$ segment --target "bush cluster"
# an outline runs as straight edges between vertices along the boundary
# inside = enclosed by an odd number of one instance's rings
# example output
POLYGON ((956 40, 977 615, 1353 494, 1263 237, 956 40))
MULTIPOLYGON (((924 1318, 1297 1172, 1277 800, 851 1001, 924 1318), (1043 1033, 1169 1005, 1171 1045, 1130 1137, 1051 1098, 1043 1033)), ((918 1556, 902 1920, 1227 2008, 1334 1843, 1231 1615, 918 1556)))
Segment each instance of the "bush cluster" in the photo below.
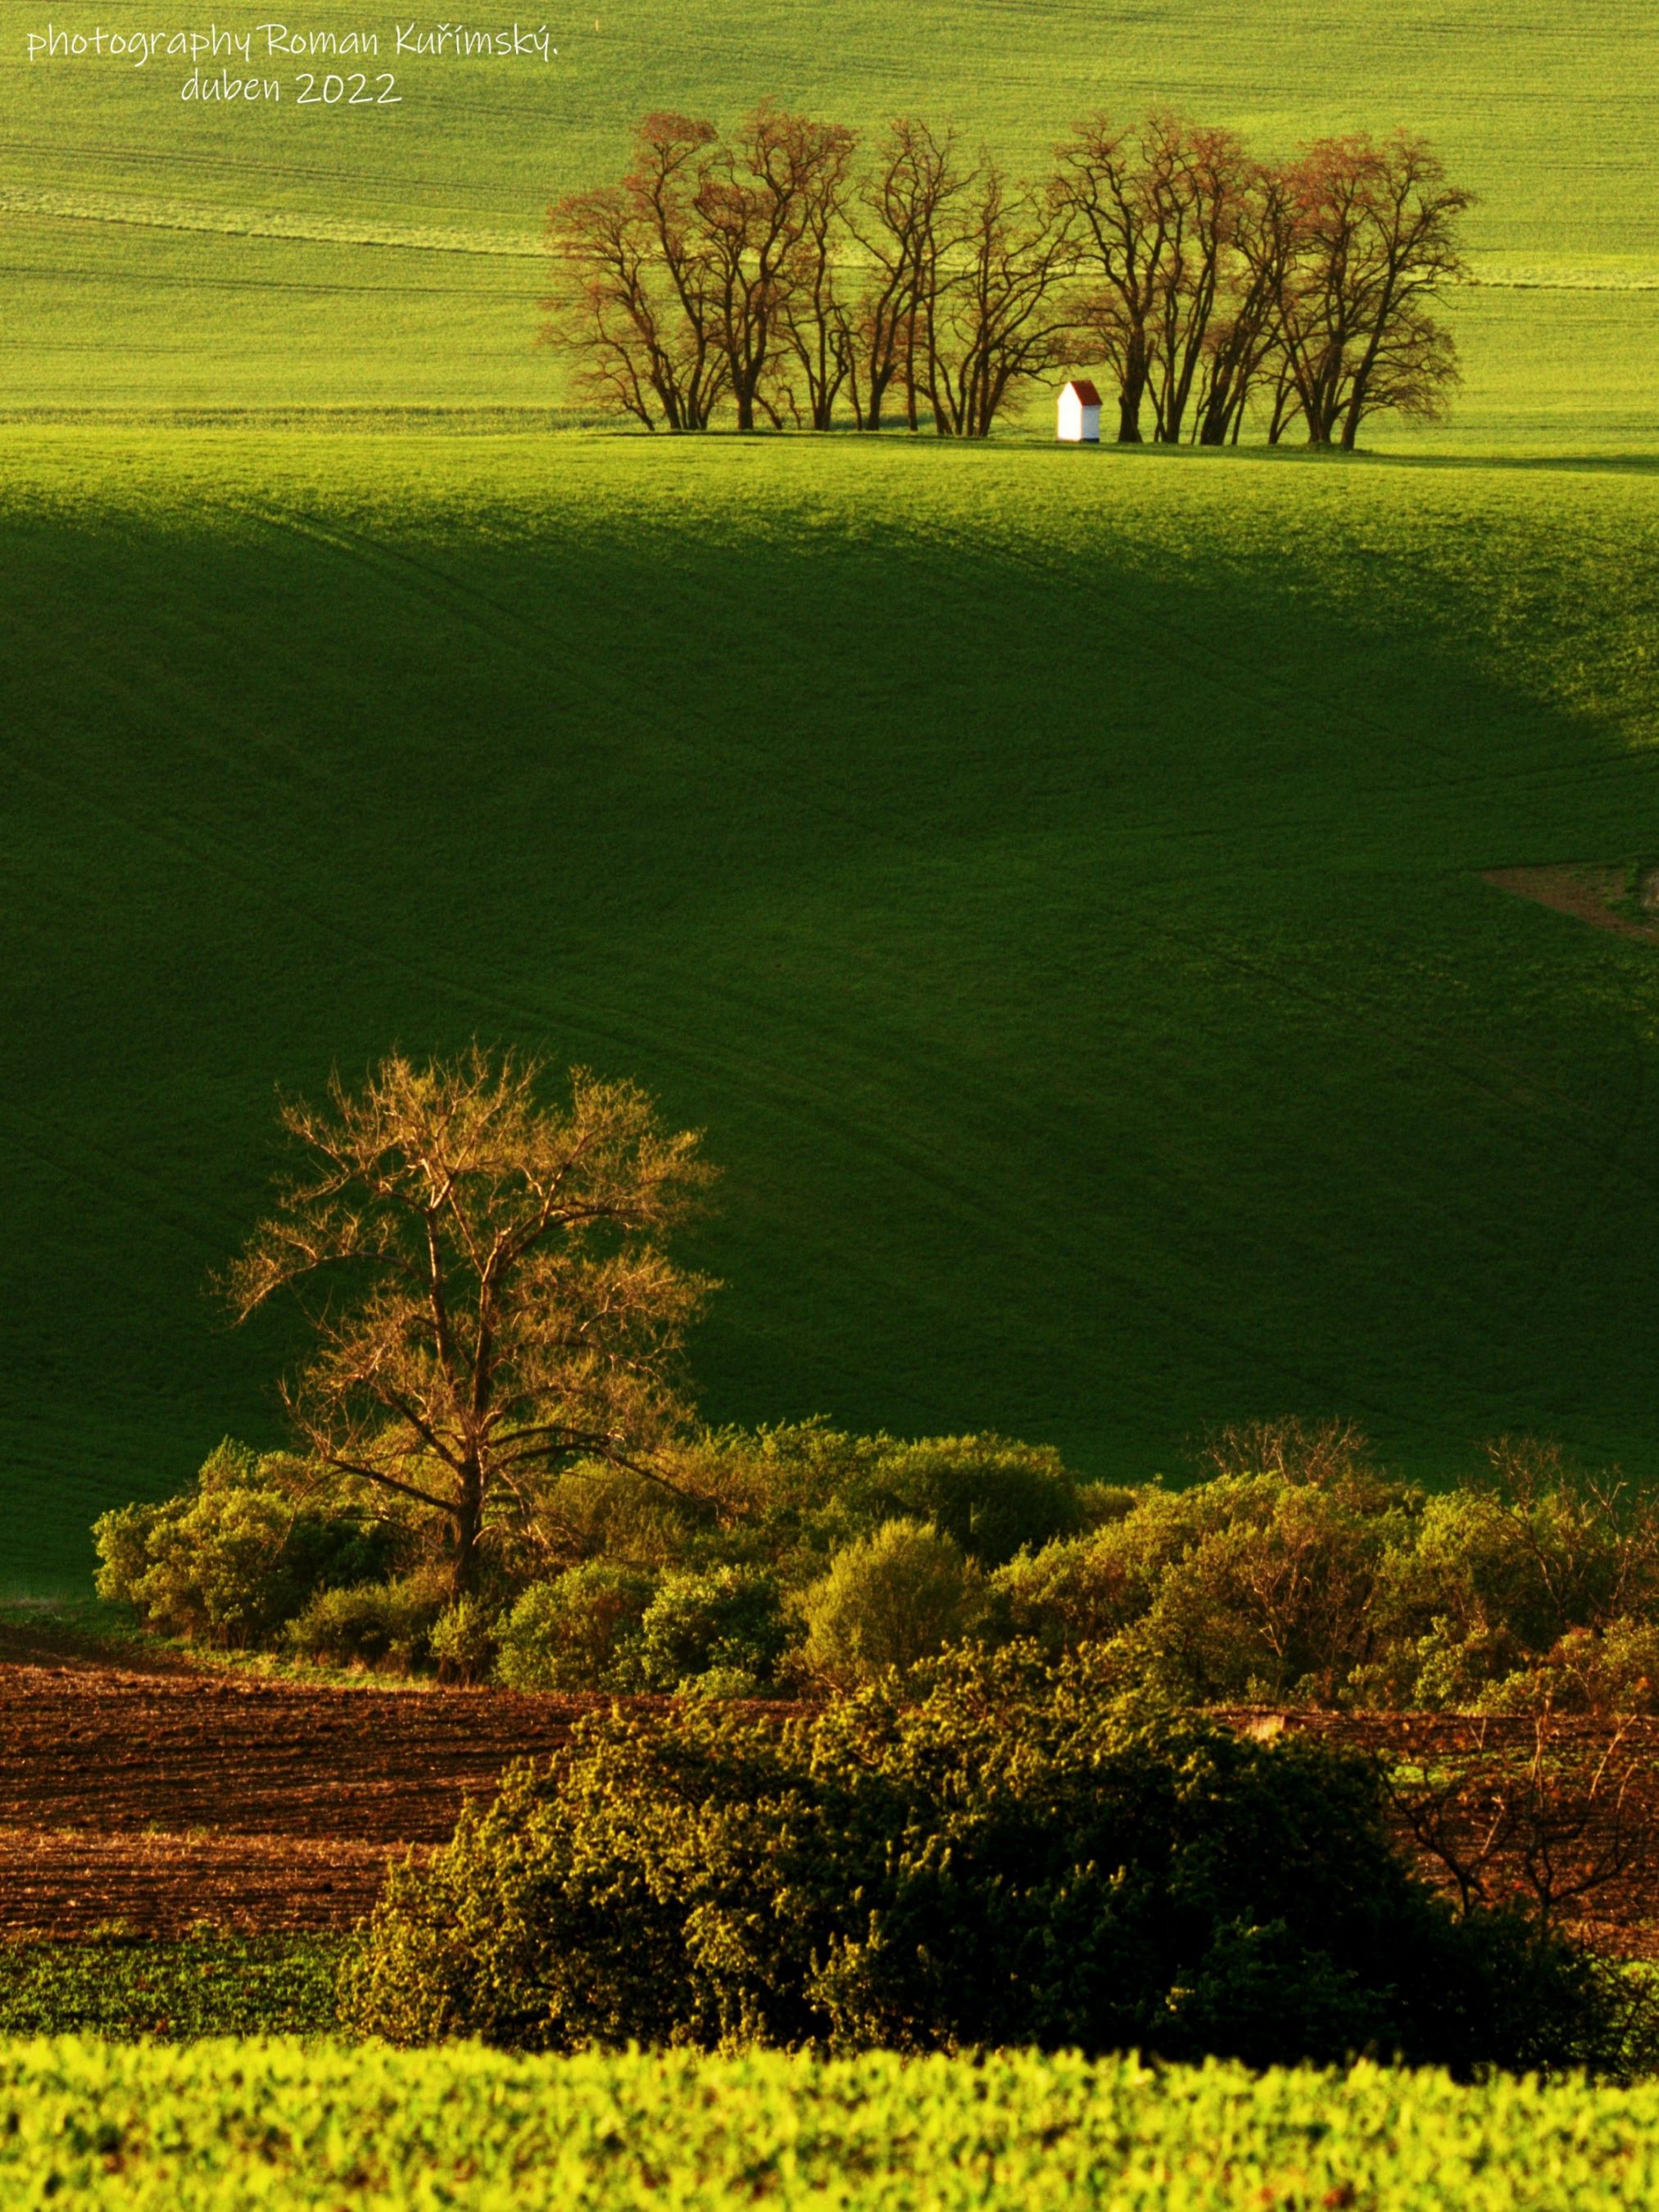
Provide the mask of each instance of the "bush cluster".
POLYGON ((696 1704, 672 1718, 611 1712, 586 1721, 557 1769, 524 1765, 427 1867, 395 1869, 386 1896, 342 1975, 342 2019, 356 2029, 408 2045, 458 2033, 529 2051, 674 2045, 947 2051, 998 2045, 1237 2057, 1255 2065, 1370 2052, 1467 2072, 1485 2063, 1525 2069, 1621 2063, 1629 2017, 1606 1972, 1512 1917, 1480 1911, 1455 1919, 1390 1849, 1370 1767, 1304 1742, 1251 1743, 1213 1725, 1137 1711, 1091 1656, 1049 1664, 1024 1645, 933 1662, 907 1698, 893 1680, 783 1723, 739 1707, 696 1704))
POLYGON ((529 1535, 491 1550, 477 1590, 452 1600, 445 1559, 428 1552, 430 1528, 379 1501, 345 1500, 302 1462, 223 1443, 182 1496, 106 1515, 97 1525, 100 1595, 131 1603, 155 1632, 235 1647, 268 1647, 320 1664, 440 1672, 528 1689, 755 1694, 860 1681, 987 1630, 988 1576, 1013 1559, 1086 1527, 1090 1493, 1053 1451, 976 1436, 922 1442, 848 1437, 817 1422, 750 1435, 720 1431, 684 1447, 670 1482, 600 1463, 579 1464, 551 1487, 529 1535))
POLYGON ((1051 1451, 979 1436, 905 1443, 810 1424, 750 1433, 716 1432, 684 1448, 672 1487, 615 1467, 579 1466, 552 1486, 530 1543, 496 1555, 479 1589, 457 1604, 417 1523, 331 1516, 299 1462, 222 1445, 181 1498, 107 1514, 99 1524, 101 1594, 131 1601, 156 1631, 233 1644, 261 1644, 325 1664, 422 1669, 527 1689, 763 1695, 856 1686, 956 1645, 1029 1638, 1054 1658, 1097 1647, 1115 1674, 1176 1705, 1268 1704, 1415 1710, 1637 1711, 1659 1710, 1659 1510, 1616 1482, 1577 1477, 1539 1449, 1501 1450, 1492 1480, 1437 1492, 1377 1474, 1341 1435, 1259 1431, 1225 1442, 1214 1474, 1186 1488, 1085 1484, 1051 1451))
POLYGON ((1378 1476, 1350 1449, 1300 1452, 1274 1466, 1270 1438, 1238 1438, 1222 1473, 1184 1492, 1153 1486, 1120 1492, 1102 1527, 1015 1560, 994 1582, 1002 1632, 1033 1635, 1051 1652, 1103 1645, 1127 1675, 1179 1704, 1256 1703, 1491 1712, 1549 1708, 1601 1712, 1652 1711, 1659 1696, 1659 1510, 1619 1482, 1574 1477, 1554 1454, 1530 1447, 1498 1449, 1492 1480, 1436 1492, 1378 1476))
POLYGON ((228 1438, 210 1455, 185 1491, 156 1504, 134 1504, 104 1514, 94 1525, 100 1596, 132 1604, 143 1621, 158 1632, 235 1648, 271 1642, 319 1596, 382 1580, 395 1547, 395 1533, 390 1524, 349 1520, 304 1503, 306 1468, 287 1454, 260 1455, 228 1438))

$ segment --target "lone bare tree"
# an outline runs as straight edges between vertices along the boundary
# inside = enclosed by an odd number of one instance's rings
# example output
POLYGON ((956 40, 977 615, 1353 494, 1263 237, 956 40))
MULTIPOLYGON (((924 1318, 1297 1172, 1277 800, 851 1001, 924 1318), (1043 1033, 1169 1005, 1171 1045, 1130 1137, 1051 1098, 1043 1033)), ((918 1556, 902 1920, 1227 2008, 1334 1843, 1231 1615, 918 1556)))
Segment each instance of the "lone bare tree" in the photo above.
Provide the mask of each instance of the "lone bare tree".
POLYGON ((421 1065, 394 1053, 354 1093, 334 1078, 324 1107, 284 1099, 281 1121, 311 1155, 224 1277, 222 1288, 239 1321, 283 1289, 298 1292, 316 1344, 283 1393, 305 1449, 325 1473, 435 1516, 457 1597, 475 1585, 482 1546, 496 1524, 526 1519, 548 1476, 572 1457, 597 1457, 644 1471, 681 1415, 672 1368, 684 1329, 712 1285, 670 1263, 659 1242, 710 1177, 693 1133, 667 1132, 641 1090, 574 1072, 567 1106, 542 1103, 542 1063, 474 1048, 457 1060, 421 1065))

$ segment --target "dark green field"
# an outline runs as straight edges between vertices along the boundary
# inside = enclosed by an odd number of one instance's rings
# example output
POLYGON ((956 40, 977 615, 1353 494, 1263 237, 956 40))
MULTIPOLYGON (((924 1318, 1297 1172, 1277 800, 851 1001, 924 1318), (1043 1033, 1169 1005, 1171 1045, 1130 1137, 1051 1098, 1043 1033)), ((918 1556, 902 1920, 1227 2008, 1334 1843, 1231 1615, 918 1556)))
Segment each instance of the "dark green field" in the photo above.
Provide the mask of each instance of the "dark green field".
POLYGON ((1345 1412, 1425 1474, 1468 1466, 1482 1436, 1531 1428, 1645 1469, 1659 1465, 1659 949, 1493 890, 1480 871, 1526 863, 1658 860, 1659 471, 1650 465, 1319 461, 761 441, 441 440, 9 431, 0 478, 4 793, 5 1175, 0 1194, 4 1577, 15 1588, 83 1575, 94 1510, 176 1483, 226 1429, 274 1438, 278 1333, 226 1334, 203 1287, 251 1220, 273 1162, 273 1085, 313 1088, 386 1048, 513 1039, 645 1081, 727 1169, 702 1255, 729 1284, 693 1352, 705 1412, 744 1421, 812 1413, 904 1432, 989 1425, 1060 1443, 1091 1471, 1178 1471, 1206 1424, 1251 1413, 1345 1412))

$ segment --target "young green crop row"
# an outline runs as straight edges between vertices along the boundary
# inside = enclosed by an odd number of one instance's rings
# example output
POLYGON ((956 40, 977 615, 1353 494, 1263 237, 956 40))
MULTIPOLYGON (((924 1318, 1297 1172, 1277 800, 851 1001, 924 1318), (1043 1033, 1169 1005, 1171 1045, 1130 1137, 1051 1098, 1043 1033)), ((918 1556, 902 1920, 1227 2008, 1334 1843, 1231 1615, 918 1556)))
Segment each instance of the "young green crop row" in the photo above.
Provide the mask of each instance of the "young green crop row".
POLYGON ((0 1942, 0 2039, 76 2033, 118 2039, 152 2038, 177 2041, 224 2035, 321 2033, 334 2025, 337 1975, 344 1939, 337 1936, 281 1934, 249 1936, 204 1931, 182 1941, 149 1942, 111 1936, 80 1940, 0 1942))
POLYGON ((775 2055, 710 2060, 678 2053, 517 2062, 469 2047, 405 2055, 283 2040, 122 2047, 70 2039, 0 2044, 0 2198, 11 2207, 55 2203, 222 2212, 248 2207, 456 2208, 735 2206, 928 2208, 1088 2206, 1163 2212, 1356 2206, 1391 2212, 1454 2205, 1473 2212, 1557 2212, 1650 2202, 1659 2191, 1659 2089, 1605 2091, 1501 2080, 1473 2087, 1365 2066, 1343 2076, 1287 2071, 1255 2077, 1230 2065, 1153 2072, 1130 2057, 1099 2064, 1019 2054, 908 2063, 889 2054, 825 2065, 775 2055))

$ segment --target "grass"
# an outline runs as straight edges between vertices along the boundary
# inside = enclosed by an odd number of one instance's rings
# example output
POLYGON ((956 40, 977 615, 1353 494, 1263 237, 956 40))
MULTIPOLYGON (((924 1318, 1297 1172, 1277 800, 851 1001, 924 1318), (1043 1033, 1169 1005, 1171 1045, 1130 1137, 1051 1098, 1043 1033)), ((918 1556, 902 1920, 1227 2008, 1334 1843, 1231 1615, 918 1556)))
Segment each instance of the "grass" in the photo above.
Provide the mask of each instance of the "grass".
MULTIPOLYGON (((405 99, 397 109, 302 108, 287 106, 219 109, 179 100, 179 64, 27 63, 21 18, 0 46, 0 254, 8 303, 0 343, 0 412, 70 408, 544 407, 562 396, 557 371, 531 346, 542 275, 535 248, 548 198, 614 170, 630 122, 650 106, 678 106, 728 119, 767 94, 868 126, 903 108, 950 118, 1016 162, 1036 167, 1081 108, 1101 104, 1124 114, 1164 99, 1241 126, 1267 150, 1323 132, 1404 123, 1430 133, 1482 199, 1470 234, 1483 286, 1457 307, 1470 386, 1449 437, 1468 446, 1531 440, 1617 445, 1651 436, 1659 300, 1638 288, 1659 281, 1659 125, 1644 90, 1659 63, 1659 27, 1642 0, 1610 0, 1588 21, 1539 12, 1524 23, 1498 0, 1239 0, 1222 18, 1194 0, 1127 10, 1096 0, 921 0, 896 12, 880 0, 846 0, 829 36, 813 13, 773 0, 712 0, 690 21, 673 0, 601 0, 597 9, 550 21, 556 63, 392 58, 405 99)), ((283 17, 295 29, 347 27, 337 9, 300 0, 283 17)), ((106 28, 154 27, 139 0, 113 0, 99 15, 106 28)))
MULTIPOLYGON (((223 1648, 180 1637, 167 1637, 140 1628, 132 1607, 77 1593, 71 1580, 66 1595, 0 1600, 0 1665, 54 1666, 68 1662, 101 1662, 121 1671, 179 1671, 198 1675, 216 1674, 246 1680, 294 1683, 307 1687, 424 1693, 439 1686, 433 1674, 401 1673, 391 1661, 372 1667, 358 1662, 336 1667, 267 1651, 223 1648)), ((78 1530, 59 1531, 58 1542, 66 1535, 78 1551, 78 1530)), ((37 1540, 44 1525, 35 1514, 37 1540)))
POLYGON ((1492 889, 1485 868, 1659 857, 1652 647, 1659 474, 1647 465, 1394 464, 788 441, 395 438, 11 430, 0 435, 0 675, 10 708, 0 1014, 5 1025, 0 1581, 37 1590, 83 1577, 94 1511, 177 1484, 225 1430, 271 1438, 282 1328, 226 1331, 203 1287, 253 1218, 275 1164, 273 1085, 312 1090, 386 1047, 513 1038, 646 1082, 728 1171, 697 1256, 728 1283, 692 1353, 706 1412, 744 1421, 810 1413, 910 1433, 989 1427, 1057 1442, 1092 1473, 1176 1468, 1206 1424, 1261 1413, 1343 1411, 1425 1474, 1468 1467, 1483 1435, 1533 1429, 1653 1470, 1659 1378, 1650 1352, 1659 1121, 1659 971, 1653 949, 1492 889))
POLYGON ((0 2044, 0 2179, 9 2201, 226 2212, 325 2206, 504 2208, 526 2203, 592 2206, 898 2208, 898 2212, 1026 2212, 1060 2203, 1125 2212, 1228 2212, 1243 2204, 1309 2208, 1364 2205, 1371 2212, 1588 2212, 1649 2201, 1659 2183, 1659 2093, 1498 2080, 1473 2087, 1361 2065, 1346 2075, 1281 2071, 1254 2078, 1235 2066, 1162 2069, 1017 2053, 908 2063, 888 2054, 824 2065, 772 2054, 721 2058, 646 2054, 516 2062, 472 2048, 413 2053, 274 2041, 137 2047, 70 2041, 0 2044))

